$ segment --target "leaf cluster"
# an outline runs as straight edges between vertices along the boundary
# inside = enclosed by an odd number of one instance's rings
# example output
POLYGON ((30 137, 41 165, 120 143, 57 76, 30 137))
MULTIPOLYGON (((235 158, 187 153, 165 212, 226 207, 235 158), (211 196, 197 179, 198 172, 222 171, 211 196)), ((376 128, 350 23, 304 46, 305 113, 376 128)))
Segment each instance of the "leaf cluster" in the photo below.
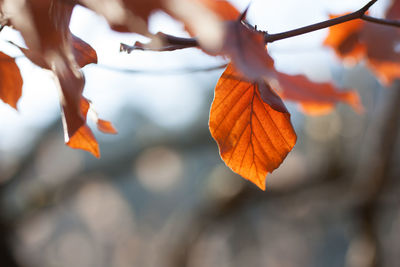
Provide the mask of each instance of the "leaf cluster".
MULTIPOLYGON (((71 147, 87 150, 97 157, 100 156, 99 146, 91 130, 85 123, 90 112, 100 131, 113 134, 117 132, 110 122, 100 119, 92 108, 90 101, 82 95, 85 83, 81 68, 88 64, 97 64, 97 53, 89 44, 70 33, 69 24, 73 8, 80 5, 92 10, 106 19, 113 31, 139 33, 151 40, 147 43, 137 43, 132 46, 123 45, 122 49, 129 52, 135 49, 165 51, 194 47, 198 47, 209 55, 227 57, 230 62, 216 85, 214 100, 211 107, 209 125, 211 134, 218 144, 222 159, 231 169, 265 190, 265 175, 278 167, 295 145, 297 137, 290 120, 290 115, 282 100, 296 101, 305 113, 316 115, 327 113, 339 102, 347 103, 360 113, 363 108, 358 95, 354 90, 340 90, 331 83, 316 83, 301 75, 290 75, 276 71, 273 59, 268 55, 266 43, 341 23, 331 28, 325 44, 333 49, 341 59, 367 60, 368 65, 386 86, 400 76, 400 55, 396 49, 399 38, 399 29, 354 19, 365 18, 367 9, 377 1, 371 1, 357 12, 339 17, 335 16, 329 21, 285 33, 272 35, 258 30, 246 21, 246 11, 241 13, 226 0, 64 0, 46 0, 28 1, 0 0, 0 11, 2 26, 10 26, 20 32, 27 46, 19 48, 33 63, 52 72, 61 93, 60 100, 66 144, 71 147), (182 23, 192 38, 181 38, 163 33, 151 34, 148 29, 149 16, 155 11, 163 11, 182 23)), ((22 90, 22 78, 14 59, 0 52, 0 98, 15 109, 22 90)), ((400 1, 395 0, 386 13, 386 19, 397 20, 400 15, 400 1)))

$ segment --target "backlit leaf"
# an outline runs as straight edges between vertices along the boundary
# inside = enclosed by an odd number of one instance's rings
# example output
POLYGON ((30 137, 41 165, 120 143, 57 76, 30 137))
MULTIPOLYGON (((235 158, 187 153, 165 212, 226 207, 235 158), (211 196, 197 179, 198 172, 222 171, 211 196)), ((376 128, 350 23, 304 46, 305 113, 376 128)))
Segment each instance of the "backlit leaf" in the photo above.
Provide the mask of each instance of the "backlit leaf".
POLYGON ((98 119, 96 123, 97 123, 97 127, 101 132, 111 134, 115 134, 119 133, 117 131, 110 121, 107 121, 102 119, 98 119))
POLYGON ((98 158, 100 157, 100 153, 99 146, 92 132, 86 124, 84 124, 72 135, 66 143, 69 147, 77 149, 81 149, 87 151, 91 153, 96 157, 98 158))
MULTIPOLYGON (((400 78, 400 52, 397 47, 400 41, 400 29, 393 27, 365 22, 361 20, 356 20, 334 26, 329 29, 329 34, 324 43, 324 44, 333 48, 339 57, 346 60, 351 58, 355 63, 361 59, 365 58, 368 66, 381 82, 386 86, 390 85, 395 79, 400 78)), ((398 1, 396 1, 393 6, 388 10, 388 16, 393 17, 397 17, 398 1)))
MULTIPOLYGON (((333 48, 336 53, 340 58, 344 59, 357 60, 365 55, 365 48, 364 44, 360 40, 360 32, 364 24, 364 22, 360 20, 353 20, 348 22, 330 27, 329 30, 329 34, 325 40, 324 44, 333 48)), ((332 16, 331 14, 330 19, 334 18, 339 16, 332 16)))
MULTIPOLYGON (((91 153, 96 157, 100 157, 100 152, 98 143, 89 127, 85 124, 78 129, 72 136, 66 136, 66 144, 72 148, 85 150, 91 153)), ((104 120, 98 118, 97 114, 93 110, 92 113, 95 121, 99 130, 105 133, 116 134, 117 132, 111 123, 111 122, 104 120)), ((82 97, 80 101, 80 109, 81 113, 84 117, 85 121, 86 120, 89 110, 91 110, 91 105, 90 101, 83 97, 82 97)))
POLYGON ((88 116, 89 111, 90 109, 90 116, 92 120, 96 123, 98 130, 99 130, 104 133, 113 134, 117 134, 117 130, 114 127, 110 121, 102 120, 104 119, 99 118, 97 112, 93 109, 91 101, 83 97, 82 96, 81 102, 81 106, 80 106, 82 114, 86 117, 88 116))
POLYGON ((65 131, 69 137, 73 136, 76 131, 86 122, 79 109, 80 101, 84 85, 84 79, 82 73, 78 70, 78 65, 74 57, 71 33, 69 29, 69 24, 74 4, 68 1, 55 1, 49 0, 33 1, 29 1, 24 5, 20 5, 15 1, 8 0, 6 6, 10 12, 15 15, 11 17, 11 22, 14 27, 21 32, 27 46, 28 50, 23 50, 27 56, 37 65, 51 69, 57 78, 61 93, 60 100, 63 110, 65 131))
POLYGON ((290 121, 290 116, 281 100, 272 91, 262 93, 264 97, 273 96, 269 104, 263 101, 260 91, 271 90, 269 86, 263 81, 255 82, 246 82, 230 63, 216 85, 214 99, 211 107, 209 125, 211 134, 218 144, 220 154, 225 163, 234 171, 255 184, 265 191, 265 178, 268 172, 271 172, 278 167, 295 144, 296 136, 290 121))
POLYGON ((299 102, 306 113, 316 115, 324 114, 332 110, 337 102, 344 102, 350 105, 358 112, 362 112, 363 107, 360 101, 358 93, 354 91, 347 91, 339 90, 330 83, 319 83, 310 81, 305 75, 290 75, 278 72, 277 73, 280 89, 280 94, 283 99, 299 102))
POLYGON ((394 80, 400 77, 400 52, 398 49, 398 45, 400 42, 400 30, 397 28, 369 23, 364 25, 361 35, 363 41, 366 45, 366 49, 367 63, 370 68, 382 83, 386 86, 390 85, 394 80))
POLYGON ((63 116, 64 117, 63 121, 65 133, 69 137, 73 136, 75 132, 85 124, 86 120, 85 116, 82 113, 80 107, 80 102, 82 97, 82 93, 84 85, 84 79, 83 75, 79 72, 74 71, 63 64, 65 62, 61 59, 57 63, 53 70, 55 73, 61 90, 60 98, 60 102, 62 106, 63 116))
POLYGON ((225 0, 199 0, 200 2, 214 12, 222 19, 227 21, 232 20, 236 20, 240 17, 240 13, 232 4, 225 0))
POLYGON ((13 58, 1 52, 0 53, 0 99, 5 103, 16 109, 17 109, 17 103, 20 98, 22 93, 22 89, 23 81, 21 76, 20 71, 13 58))

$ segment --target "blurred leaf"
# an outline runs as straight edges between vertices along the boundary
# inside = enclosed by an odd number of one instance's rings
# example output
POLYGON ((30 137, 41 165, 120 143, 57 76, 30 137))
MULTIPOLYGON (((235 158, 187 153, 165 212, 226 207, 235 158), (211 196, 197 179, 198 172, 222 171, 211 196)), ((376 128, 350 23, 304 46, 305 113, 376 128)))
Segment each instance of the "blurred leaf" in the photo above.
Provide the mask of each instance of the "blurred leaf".
POLYGON ((16 109, 17 109, 17 103, 20 98, 22 93, 22 89, 23 81, 21 76, 20 71, 13 58, 1 52, 0 53, 0 99, 5 103, 16 109))
POLYGON ((320 115, 331 111, 337 102, 344 102, 350 105, 358 112, 362 112, 363 108, 358 93, 355 91, 341 91, 335 87, 330 83, 318 83, 310 81, 305 75, 290 75, 278 72, 277 75, 281 91, 281 95, 283 99, 299 102, 306 113, 314 115, 320 115))

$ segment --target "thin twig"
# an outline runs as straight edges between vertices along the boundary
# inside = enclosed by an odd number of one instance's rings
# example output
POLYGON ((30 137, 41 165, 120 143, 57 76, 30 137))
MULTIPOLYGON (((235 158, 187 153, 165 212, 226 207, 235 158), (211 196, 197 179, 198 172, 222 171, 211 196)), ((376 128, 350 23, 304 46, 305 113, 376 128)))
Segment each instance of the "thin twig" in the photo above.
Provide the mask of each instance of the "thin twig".
POLYGON ((400 27, 400 21, 394 20, 384 19, 372 17, 364 14, 361 18, 363 20, 374 23, 379 24, 385 25, 388 26, 400 27))
MULTIPOLYGON (((268 43, 293 37, 308 33, 357 19, 361 19, 369 22, 389 26, 400 27, 400 21, 376 18, 366 15, 365 14, 373 4, 377 3, 377 0, 372 0, 360 9, 352 13, 342 16, 317 23, 292 30, 274 34, 269 34, 268 32, 264 32, 264 39, 265 43, 268 43)), ((194 47, 198 47, 199 44, 196 38, 186 38, 178 37, 162 33, 162 37, 167 45, 163 48, 156 48, 148 47, 144 48, 143 45, 135 46, 137 45, 132 46, 124 45, 122 50, 129 52, 133 50, 167 51, 194 47)), ((251 25, 245 22, 249 28, 254 29, 251 25)))
POLYGON ((145 43, 137 42, 132 46, 122 43, 120 45, 120 51, 130 53, 135 50, 148 51, 156 51, 160 52, 165 51, 172 51, 180 49, 197 47, 199 46, 198 42, 196 38, 190 38, 178 37, 160 32, 154 35, 149 43, 145 43), (157 44, 156 46, 152 45, 152 41, 156 40, 157 44))
POLYGON ((265 43, 270 43, 275 41, 293 37, 304 34, 322 29, 353 20, 357 19, 361 19, 371 6, 377 2, 377 0, 372 0, 367 4, 359 10, 349 14, 321 22, 303 27, 296 29, 280 33, 275 34, 271 34, 265 33, 265 38, 264 36, 265 43))

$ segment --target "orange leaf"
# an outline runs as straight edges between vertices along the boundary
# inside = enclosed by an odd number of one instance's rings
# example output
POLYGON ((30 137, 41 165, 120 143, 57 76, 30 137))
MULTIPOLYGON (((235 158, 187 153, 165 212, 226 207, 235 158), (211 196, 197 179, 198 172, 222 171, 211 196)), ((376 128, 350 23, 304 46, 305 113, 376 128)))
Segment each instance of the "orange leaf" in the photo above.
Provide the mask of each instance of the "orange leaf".
MULTIPOLYGON (((100 157, 99 145, 92 132, 85 122, 73 135, 65 135, 66 144, 72 148, 85 150, 91 153, 96 157, 100 157)), ((117 130, 112 126, 111 122, 98 118, 97 114, 93 110, 94 119, 96 123, 99 130, 105 133, 116 134, 117 130)), ((84 97, 81 97, 79 107, 80 111, 86 122, 87 115, 90 108, 91 110, 91 104, 89 100, 84 97)))
MULTIPOLYGON (((99 146, 98 143, 89 127, 84 123, 78 130, 71 135, 69 133, 65 133, 65 137, 66 143, 69 147, 76 149, 81 149, 89 152, 93 154, 94 156, 99 158, 100 156, 99 146)), ((86 122, 86 117, 90 107, 90 103, 85 97, 81 97, 79 104, 79 109, 86 122)), ((65 126, 64 129, 68 129, 65 126)))
POLYGON ((110 121, 107 121, 102 119, 98 119, 97 124, 97 128, 104 133, 112 134, 116 134, 118 133, 116 129, 114 127, 110 121))
POLYGON ((400 32, 397 28, 380 25, 370 23, 365 25, 361 33, 361 37, 367 48, 367 64, 383 84, 387 86, 391 84, 396 78, 400 78, 400 53, 396 48, 400 41, 400 32))
POLYGON ((225 0, 199 0, 200 2, 211 10, 215 13, 223 20, 229 21, 230 20, 236 20, 240 17, 240 13, 232 4, 225 0))
MULTIPOLYGON (((364 45, 360 41, 360 31, 365 23, 360 20, 353 20, 348 22, 333 26, 329 28, 329 33, 327 37, 324 42, 325 45, 332 47, 338 56, 343 59, 350 59, 357 60, 365 55, 365 49, 364 45)), ((330 18, 339 17, 336 15, 331 15, 330 18)))
POLYGON ((278 167, 295 144, 297 138, 290 121, 290 116, 281 100, 271 91, 267 93, 259 91, 270 90, 269 86, 265 85, 264 82, 257 82, 251 83, 241 79, 239 75, 230 63, 227 68, 216 85, 214 100, 211 107, 209 125, 211 134, 218 144, 221 157, 228 166, 234 171, 254 183, 263 190, 265 190, 265 178, 268 172, 271 172, 278 167), (262 98, 261 93, 265 97, 272 96, 271 102, 275 107, 273 108, 270 103, 265 103, 262 98))
MULTIPOLYGON (((343 24, 334 26, 330 28, 329 34, 324 44, 332 47, 340 58, 347 59, 352 58, 358 61, 364 56, 369 67, 375 74, 382 84, 386 86, 390 85, 395 79, 400 78, 400 54, 396 47, 400 41, 400 32, 398 28, 370 23, 366 23, 360 20, 355 20, 343 24)), ((386 15, 390 18, 398 18, 400 7, 400 1, 395 1, 386 15)))
POLYGON ((72 37, 73 53, 76 61, 81 68, 91 63, 97 63, 97 54, 95 50, 88 44, 76 36, 72 34, 71 35, 72 37))
POLYGON ((380 61, 372 59, 371 59, 367 61, 370 68, 375 74, 384 86, 389 86, 392 82, 400 77, 400 62, 380 61))
POLYGON ((17 109, 17 103, 22 93, 22 89, 23 81, 18 67, 15 62, 14 58, 11 57, 1 52, 0 53, 0 99, 5 103, 16 109, 17 109))
POLYGON ((92 106, 91 102, 87 99, 83 97, 82 97, 80 105, 81 112, 86 119, 89 109, 91 109, 91 115, 92 120, 96 123, 98 130, 99 130, 104 133, 111 134, 116 134, 118 133, 116 129, 114 127, 111 122, 104 120, 99 118, 97 114, 92 107, 92 106))
MULTIPOLYGON (((72 51, 76 62, 81 68, 91 63, 97 63, 97 54, 95 50, 88 44, 76 36, 69 32, 71 37, 72 51)), ((38 51, 36 50, 23 48, 12 42, 9 42, 21 50, 28 59, 35 64, 40 67, 51 70, 51 65, 46 60, 43 56, 42 51, 38 51)))
POLYGON ((64 128, 66 133, 69 137, 73 136, 78 129, 85 124, 86 120, 86 116, 82 114, 80 106, 81 104, 82 93, 84 85, 84 78, 82 74, 71 69, 68 65, 64 65, 61 58, 58 62, 57 60, 53 71, 54 71, 57 77, 59 84, 61 93, 60 97, 60 101, 62 106, 63 116, 63 120, 64 128))
POLYGON ((298 101, 302 106, 304 111, 309 114, 316 115, 326 114, 332 110, 337 102, 345 102, 354 108, 357 112, 361 112, 363 109, 358 93, 355 91, 340 91, 330 83, 319 83, 313 82, 303 75, 290 75, 278 72, 276 72, 281 92, 280 93, 283 99, 298 101))
POLYGON ((85 150, 91 153, 96 157, 98 158, 100 157, 100 153, 99 146, 92 132, 86 124, 84 124, 71 136, 70 136, 68 141, 65 143, 70 147, 76 149, 80 149, 85 150))
POLYGON ((147 24, 149 16, 156 10, 162 10, 164 7, 164 0, 122 0, 118 1, 110 0, 106 1, 90 0, 78 0, 77 2, 103 16, 114 30, 122 32, 135 32, 140 34, 147 35, 147 24))

